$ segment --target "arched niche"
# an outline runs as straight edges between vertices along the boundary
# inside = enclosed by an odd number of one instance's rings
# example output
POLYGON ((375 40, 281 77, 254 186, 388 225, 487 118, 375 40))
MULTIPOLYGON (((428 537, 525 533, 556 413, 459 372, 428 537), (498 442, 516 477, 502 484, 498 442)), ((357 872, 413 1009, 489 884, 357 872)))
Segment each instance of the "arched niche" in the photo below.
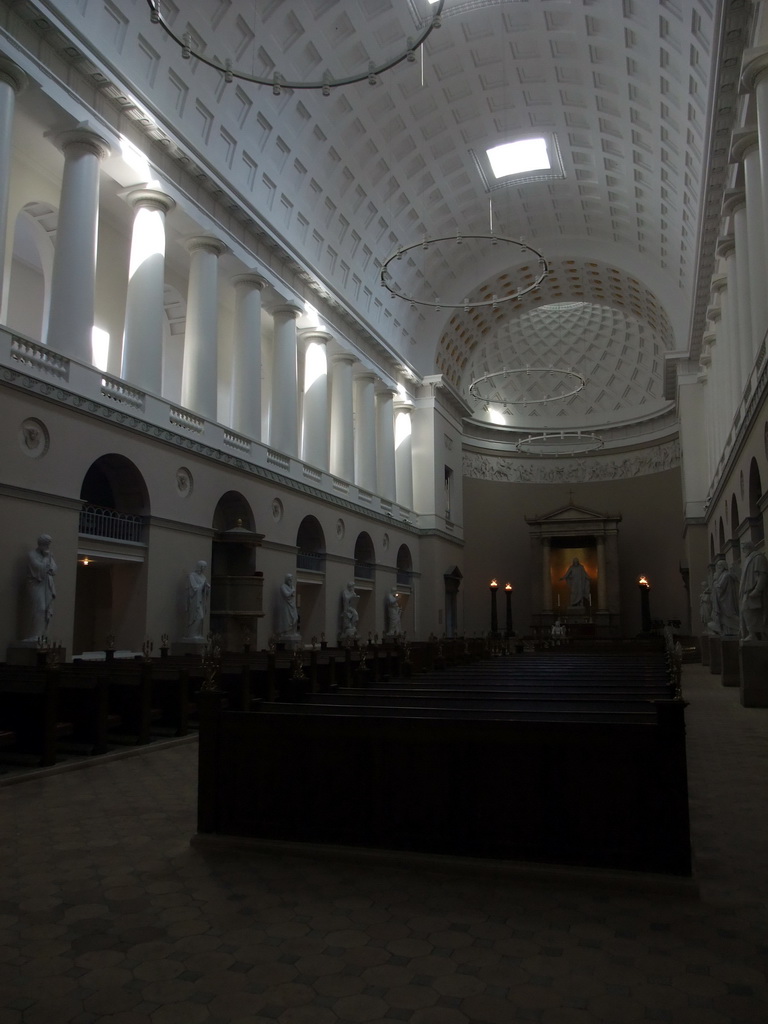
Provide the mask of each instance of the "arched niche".
POLYGON ((296 600, 299 617, 299 628, 304 638, 320 637, 325 629, 324 589, 326 569, 326 544, 325 533, 319 520, 313 515, 306 515, 300 523, 296 534, 297 558, 297 568, 296 579, 297 587, 296 600))
POLYGON ((412 584, 413 568, 413 561, 410 549, 407 544, 401 544, 398 550, 396 563, 397 581, 398 588, 406 589, 410 589, 412 584))
POLYGON ((735 548, 738 552, 738 540, 740 529, 740 519, 738 503, 736 495, 732 493, 730 504, 731 547, 735 548))
POLYGON ((211 631, 219 634, 225 650, 257 649, 259 619, 263 617, 263 573, 256 568, 257 552, 264 536, 254 530, 254 517, 250 504, 240 492, 232 490, 221 496, 214 511, 212 524, 214 531, 211 559, 211 631))
POLYGON ((359 595, 358 610, 359 617, 358 628, 360 635, 364 637, 376 631, 376 612, 374 601, 376 566, 375 562, 376 558, 373 540, 367 531, 361 531, 356 537, 354 549, 354 577, 355 587, 359 595))
POLYGON ((356 538, 354 553, 354 571, 355 579, 371 584, 375 574, 375 551, 372 539, 366 531, 362 531, 356 538))
POLYGON ((748 512, 750 537, 753 543, 760 544, 764 538, 763 510, 764 504, 759 467, 756 459, 752 458, 749 469, 748 494, 749 508, 748 512))
POLYGON ((47 330, 54 248, 53 238, 58 225, 58 211, 47 202, 29 202, 19 211, 14 227, 13 246, 8 295, 7 324, 10 329, 41 343, 46 338, 47 330))

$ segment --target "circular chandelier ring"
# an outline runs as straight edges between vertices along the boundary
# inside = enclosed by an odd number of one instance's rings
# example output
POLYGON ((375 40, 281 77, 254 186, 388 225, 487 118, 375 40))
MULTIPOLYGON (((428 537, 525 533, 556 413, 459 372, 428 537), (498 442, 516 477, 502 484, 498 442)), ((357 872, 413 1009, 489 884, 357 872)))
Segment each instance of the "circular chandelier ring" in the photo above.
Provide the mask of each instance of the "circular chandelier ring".
POLYGON ((380 283, 394 296, 414 304, 426 306, 436 309, 468 309, 491 306, 496 309, 503 302, 517 300, 538 288, 547 276, 549 268, 548 263, 540 251, 522 240, 494 234, 460 234, 424 239, 405 246, 400 246, 384 262, 380 271, 380 283), (452 241, 459 244, 470 240, 489 241, 494 245, 500 242, 516 246, 521 253, 531 253, 538 259, 539 271, 533 283, 509 295, 495 296, 487 300, 477 301, 467 298, 458 303, 419 299, 402 291, 392 283, 392 276, 388 269, 389 265, 414 249, 428 249, 431 245, 452 241))
POLYGON ((516 442, 515 449, 520 453, 541 456, 549 456, 553 457, 571 455, 583 455, 602 449, 605 443, 604 439, 595 434, 578 431, 562 431, 531 435, 516 442))
POLYGON ((511 406, 518 405, 525 406, 535 404, 540 404, 567 399, 579 393, 585 386, 586 378, 576 371, 553 367, 526 367, 524 368, 503 369, 486 374, 472 381, 469 386, 469 393, 477 400, 487 405, 511 406), (499 378, 507 379, 512 376, 519 375, 529 375, 532 373, 546 375, 561 375, 563 381, 571 378, 571 389, 556 395, 552 394, 541 397, 523 397, 519 399, 485 397, 481 390, 483 384, 490 384, 491 389, 496 388, 492 382, 499 378))
POLYGON ((446 0, 440 0, 426 22, 426 26, 416 38, 408 37, 406 49, 380 64, 370 61, 366 71, 347 76, 336 78, 327 73, 321 80, 297 81, 286 79, 276 70, 270 78, 239 70, 233 66, 229 60, 221 63, 192 50, 188 35, 179 37, 166 22, 160 10, 159 0, 147 0, 150 11, 150 19, 153 24, 158 24, 180 48, 184 59, 193 58, 222 74, 226 82, 236 79, 254 84, 272 87, 274 95, 280 95, 282 89, 293 90, 319 89, 326 97, 332 88, 368 81, 371 85, 376 85, 378 76, 405 61, 412 63, 416 61, 416 51, 422 46, 433 30, 442 25, 442 11, 446 0))

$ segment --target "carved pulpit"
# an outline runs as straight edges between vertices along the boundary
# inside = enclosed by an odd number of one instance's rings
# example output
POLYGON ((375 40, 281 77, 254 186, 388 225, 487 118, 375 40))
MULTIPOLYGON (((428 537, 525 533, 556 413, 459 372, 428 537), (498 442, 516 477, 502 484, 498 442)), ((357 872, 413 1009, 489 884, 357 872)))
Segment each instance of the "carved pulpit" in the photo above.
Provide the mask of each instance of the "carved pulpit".
POLYGON ((570 504, 542 516, 524 516, 530 528, 532 555, 532 612, 534 633, 551 635, 552 626, 559 621, 570 635, 593 636, 610 636, 620 634, 620 599, 618 561, 618 526, 621 521, 621 515, 606 515, 586 508, 570 504))

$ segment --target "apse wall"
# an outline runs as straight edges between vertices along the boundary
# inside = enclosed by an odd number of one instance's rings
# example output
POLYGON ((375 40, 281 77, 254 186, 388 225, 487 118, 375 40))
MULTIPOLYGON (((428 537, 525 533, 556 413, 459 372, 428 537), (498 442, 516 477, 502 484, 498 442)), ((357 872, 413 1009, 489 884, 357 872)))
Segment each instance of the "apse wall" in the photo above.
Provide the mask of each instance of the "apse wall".
MULTIPOLYGON (((684 560, 682 540, 683 511, 680 468, 676 467, 662 472, 625 479, 587 483, 544 484, 464 478, 465 549, 464 556, 465 574, 461 589, 466 632, 470 635, 490 629, 490 578, 497 578, 500 592, 507 581, 514 586, 512 602, 514 632, 519 635, 528 631, 533 611, 530 598, 532 575, 541 571, 540 564, 533 564, 530 528, 525 518, 542 516, 572 504, 605 515, 620 516, 618 540, 622 634, 632 636, 641 630, 640 596, 636 578, 644 573, 651 582, 650 603, 652 619, 681 620, 684 630, 689 630, 689 601, 680 567, 684 560)), ((504 596, 498 595, 499 627, 505 628, 504 596)), ((690 584, 698 593, 698 580, 690 584)))

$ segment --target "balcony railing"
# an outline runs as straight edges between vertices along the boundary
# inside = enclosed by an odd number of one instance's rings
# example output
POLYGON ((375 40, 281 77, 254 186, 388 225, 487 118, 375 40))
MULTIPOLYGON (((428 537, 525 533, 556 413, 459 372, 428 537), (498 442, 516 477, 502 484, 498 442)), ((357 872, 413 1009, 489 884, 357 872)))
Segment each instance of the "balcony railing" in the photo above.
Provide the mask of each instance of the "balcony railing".
POLYGON ((355 578, 370 580, 374 579, 374 570, 375 568, 373 563, 361 562, 356 561, 354 571, 355 578))
POLYGON ((398 569, 396 575, 396 581, 399 586, 410 586, 412 581, 412 572, 409 570, 398 569))
POLYGON ((145 518, 143 516, 120 512, 116 509, 98 506, 90 504, 85 504, 80 512, 79 521, 79 534, 94 537, 132 543, 142 543, 145 518))
POLYGON ((317 572, 325 572, 325 568, 326 556, 324 552, 317 552, 299 551, 297 554, 297 568, 317 572))

